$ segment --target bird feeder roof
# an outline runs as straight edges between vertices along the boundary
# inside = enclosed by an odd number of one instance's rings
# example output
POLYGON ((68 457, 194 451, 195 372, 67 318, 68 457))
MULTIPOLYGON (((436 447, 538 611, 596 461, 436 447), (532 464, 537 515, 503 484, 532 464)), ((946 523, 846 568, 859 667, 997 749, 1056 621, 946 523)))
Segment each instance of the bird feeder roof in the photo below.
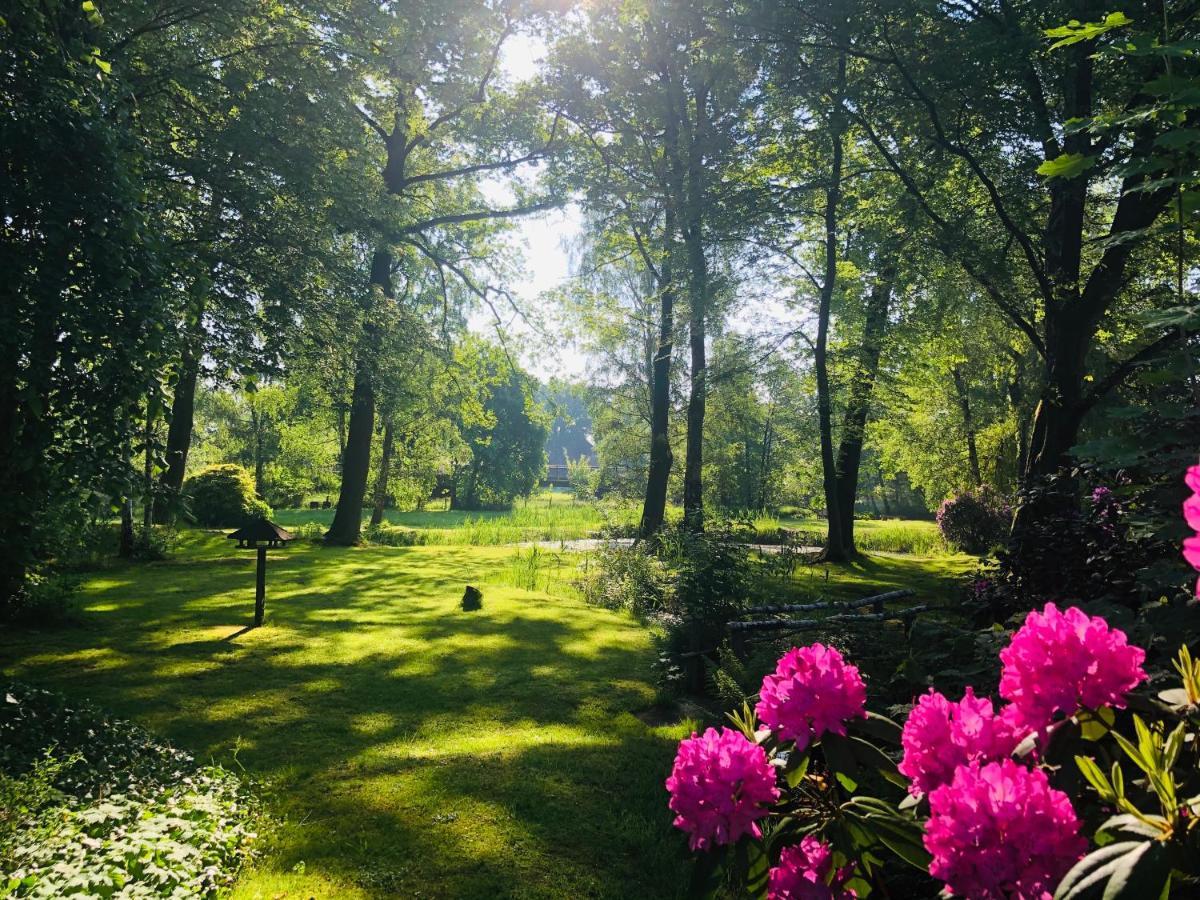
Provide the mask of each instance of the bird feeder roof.
POLYGON ((251 547, 265 543, 273 546, 293 540, 294 536, 281 527, 263 518, 260 518, 231 533, 227 537, 232 540, 238 540, 240 545, 251 547))

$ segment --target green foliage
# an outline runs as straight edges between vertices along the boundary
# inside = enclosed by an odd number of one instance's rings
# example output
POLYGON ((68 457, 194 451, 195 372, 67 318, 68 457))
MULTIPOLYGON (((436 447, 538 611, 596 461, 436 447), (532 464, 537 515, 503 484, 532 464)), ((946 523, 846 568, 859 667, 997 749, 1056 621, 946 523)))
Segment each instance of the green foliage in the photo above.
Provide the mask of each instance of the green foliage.
POLYGON ((254 484, 250 474, 239 466, 232 464, 223 464, 208 467, 186 481, 184 487, 184 493, 190 503, 190 513, 196 522, 207 527, 237 527, 254 518, 270 518, 271 508, 256 496, 254 484))
POLYGON ((592 467, 590 460, 584 455, 575 460, 568 459, 566 464, 572 493, 576 500, 589 500, 595 497, 600 484, 600 473, 598 469, 592 467))
POLYGON ((37 573, 29 575, 17 592, 0 601, 0 621, 36 627, 53 626, 68 620, 72 614, 79 583, 79 576, 58 574, 37 573))
POLYGON ((252 856, 257 831, 263 824, 255 799, 240 779, 218 767, 197 765, 190 756, 163 744, 131 724, 113 719, 86 704, 69 703, 61 696, 15 684, 7 684, 0 713, 0 881, 10 897, 57 897, 67 895, 147 897, 213 897, 230 884, 241 865, 252 856))

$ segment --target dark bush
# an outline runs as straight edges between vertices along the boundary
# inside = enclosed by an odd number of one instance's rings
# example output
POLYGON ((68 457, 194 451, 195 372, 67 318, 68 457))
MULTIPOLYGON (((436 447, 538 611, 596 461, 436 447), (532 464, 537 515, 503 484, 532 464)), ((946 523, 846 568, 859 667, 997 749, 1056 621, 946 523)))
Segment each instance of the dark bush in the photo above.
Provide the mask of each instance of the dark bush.
POLYGON ((944 540, 949 544, 967 553, 976 554, 985 553, 1002 542, 1006 534, 1011 517, 1011 509, 997 494, 985 487, 963 493, 942 503, 937 513, 937 522, 944 540))
POLYGON ((0 602, 0 621, 35 627, 50 626, 60 624, 70 618, 74 599, 79 587, 79 578, 68 575, 53 575, 35 574, 28 578, 22 588, 5 602, 0 602))
POLYGON ((208 527, 239 527, 249 520, 271 515, 271 508, 256 496, 253 480, 248 472, 238 465, 222 464, 209 467, 186 481, 183 492, 190 498, 191 515, 198 524, 208 527))

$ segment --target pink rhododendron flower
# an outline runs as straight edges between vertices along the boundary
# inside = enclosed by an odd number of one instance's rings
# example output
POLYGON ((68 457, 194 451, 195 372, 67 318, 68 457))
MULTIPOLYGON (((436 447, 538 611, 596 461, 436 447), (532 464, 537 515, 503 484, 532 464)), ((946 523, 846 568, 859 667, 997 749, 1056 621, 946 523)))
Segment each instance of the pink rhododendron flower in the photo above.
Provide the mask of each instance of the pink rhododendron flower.
MULTIPOLYGON (((1195 531, 1200 532, 1200 465, 1188 467, 1185 474, 1185 482, 1193 494, 1183 503, 1183 514, 1188 526, 1195 531)), ((1196 570, 1200 572, 1200 533, 1184 540, 1182 549, 1185 560, 1196 570)), ((1200 581, 1198 579, 1195 590, 1196 597, 1200 599, 1200 581)))
POLYGON ((1194 494, 1183 502, 1183 515, 1189 527, 1195 531, 1200 532, 1200 494, 1194 494))
POLYGON ((1072 716, 1079 708, 1094 709, 1107 706, 1124 707, 1124 695, 1148 677, 1141 667, 1146 654, 1140 647, 1128 645, 1124 632, 1109 627, 1103 618, 1088 616, 1077 607, 1061 611, 1051 602, 1042 612, 1032 611, 1000 656, 1003 666, 1000 683, 1000 695, 1011 702, 1013 721, 1031 730, 1043 730, 1060 712, 1072 716))
POLYGON ((832 852, 829 845, 810 835, 805 837, 799 845, 789 846, 782 851, 778 865, 770 869, 768 877, 768 900, 853 900, 858 897, 856 891, 843 887, 853 872, 853 864, 834 871, 832 864, 832 852))
POLYGON ((774 772, 763 749, 750 741, 739 731, 723 728, 718 732, 710 727, 701 737, 694 734, 680 743, 672 772, 665 783, 671 795, 669 807, 676 815, 674 825, 690 834, 689 843, 692 850, 708 850, 712 844, 732 844, 745 834, 762 835, 756 821, 768 814, 767 807, 780 797, 774 772))
POLYGON ((775 672, 764 678, 756 711, 757 717, 783 739, 794 741, 797 749, 802 750, 828 731, 840 735, 846 735, 845 722, 852 718, 865 718, 866 689, 856 666, 846 664, 842 656, 836 649, 817 643, 807 647, 790 649, 779 661, 775 672))
POLYGON ((915 795, 927 793, 951 781, 957 767, 974 761, 989 762, 1010 755, 1022 736, 1010 717, 995 714, 990 698, 976 698, 969 686, 962 700, 955 704, 934 690, 921 697, 907 719, 902 734, 903 759, 898 768, 911 781, 909 792, 915 795))
POLYGON ((1059 881, 1087 849, 1086 839, 1078 833, 1080 824, 1066 794, 1050 787, 1046 774, 1006 759, 980 766, 977 762, 957 769, 951 782, 934 790, 930 796, 931 815, 926 827, 924 846, 933 855, 929 873, 945 882, 952 894, 978 900, 1050 900, 1059 881))

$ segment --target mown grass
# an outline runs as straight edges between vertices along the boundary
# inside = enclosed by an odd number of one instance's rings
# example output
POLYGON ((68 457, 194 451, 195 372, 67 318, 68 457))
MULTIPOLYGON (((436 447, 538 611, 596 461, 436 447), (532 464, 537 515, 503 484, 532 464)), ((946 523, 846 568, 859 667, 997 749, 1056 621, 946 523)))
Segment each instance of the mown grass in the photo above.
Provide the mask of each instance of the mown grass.
POLYGON ((285 822, 263 862, 239 881, 234 897, 487 897, 674 897, 687 884, 685 843, 671 828, 662 785, 678 738, 694 727, 692 721, 652 728, 636 715, 656 703, 649 636, 633 619, 571 599, 499 584, 493 576, 510 565, 513 549, 485 547, 324 548, 306 540, 269 555, 267 623, 247 630, 253 606, 253 554, 236 551, 221 535, 186 531, 177 557, 165 563, 115 566, 85 579, 77 625, 65 629, 0 633, 0 668, 4 674, 87 698, 158 732, 202 757, 242 767, 268 783, 268 804, 285 822), (484 586, 483 610, 464 614, 458 604, 466 581, 484 586))

